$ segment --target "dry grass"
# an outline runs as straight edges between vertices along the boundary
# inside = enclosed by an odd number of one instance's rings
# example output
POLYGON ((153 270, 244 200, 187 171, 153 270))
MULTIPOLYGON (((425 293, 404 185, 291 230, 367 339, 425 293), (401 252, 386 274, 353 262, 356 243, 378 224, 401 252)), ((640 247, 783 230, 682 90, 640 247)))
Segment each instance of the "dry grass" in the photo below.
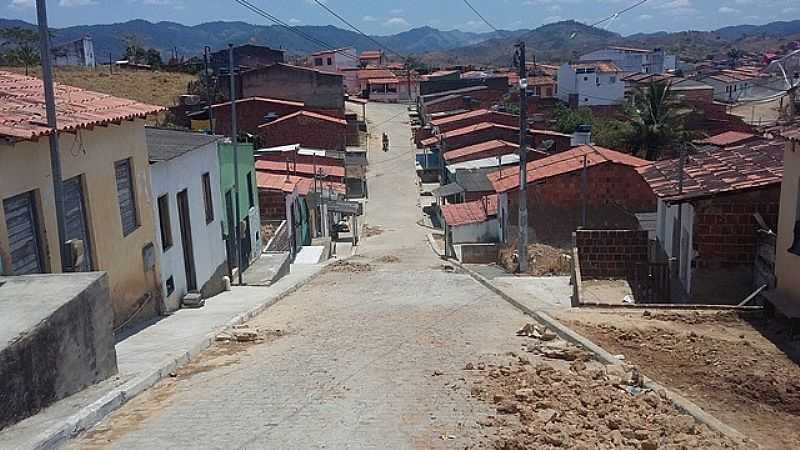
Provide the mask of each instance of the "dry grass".
MULTIPOLYGON (((79 68, 56 68, 54 76, 57 82, 81 88, 155 105, 166 106, 176 106, 177 97, 186 93, 188 83, 197 79, 194 75, 179 73, 151 71, 138 71, 115 69, 113 75, 105 69, 92 70, 79 68)), ((24 74, 26 69, 19 67, 2 67, 0 69, 24 74)), ((40 76, 40 68, 33 68, 30 73, 34 76, 40 76)))

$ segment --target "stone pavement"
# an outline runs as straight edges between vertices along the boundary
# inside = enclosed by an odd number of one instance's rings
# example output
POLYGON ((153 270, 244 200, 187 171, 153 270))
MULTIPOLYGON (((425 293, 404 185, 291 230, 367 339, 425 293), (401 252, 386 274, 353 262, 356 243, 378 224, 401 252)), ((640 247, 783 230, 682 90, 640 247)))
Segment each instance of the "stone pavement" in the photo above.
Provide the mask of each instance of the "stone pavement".
POLYGON ((269 337, 265 341, 245 346, 238 344, 218 344, 185 368, 117 411, 94 430, 73 443, 74 448, 400 448, 463 448, 471 443, 479 432, 476 420, 494 412, 490 407, 470 397, 462 371, 466 363, 486 354, 501 354, 519 349, 513 333, 530 319, 467 275, 444 269, 445 263, 431 252, 426 239, 427 230, 415 224, 419 217, 410 131, 404 105, 367 105, 373 138, 379 139, 383 130, 391 133, 391 151, 370 153, 370 198, 366 205, 366 224, 381 233, 362 240, 357 255, 344 264, 330 266, 321 275, 249 323, 269 337))
POLYGON ((170 316, 158 319, 127 332, 116 345, 119 370, 119 375, 89 388, 54 404, 38 414, 4 430, 0 435, 0 448, 25 448, 48 447, 60 443, 77 429, 93 424, 119 405, 123 399, 131 398, 154 384, 189 358, 195 356, 208 346, 217 332, 229 325, 252 317, 287 292, 310 279, 319 272, 321 266, 292 266, 291 273, 270 287, 238 287, 207 300, 206 306, 200 309, 183 309, 170 316))

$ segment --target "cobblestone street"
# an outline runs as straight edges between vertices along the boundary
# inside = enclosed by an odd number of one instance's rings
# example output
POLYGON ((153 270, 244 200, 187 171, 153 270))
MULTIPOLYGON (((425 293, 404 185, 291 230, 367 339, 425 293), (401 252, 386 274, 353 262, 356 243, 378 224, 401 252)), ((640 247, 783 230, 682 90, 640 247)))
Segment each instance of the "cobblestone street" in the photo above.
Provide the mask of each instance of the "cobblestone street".
POLYGON ((404 105, 368 105, 368 112, 373 138, 386 131, 391 135, 391 151, 384 153, 374 144, 370 153, 370 198, 366 208, 366 223, 380 232, 364 240, 353 262, 369 265, 357 271, 338 265, 260 315, 250 325, 261 330, 282 330, 263 342, 227 348, 219 344, 175 375, 124 406, 90 433, 72 444, 76 448, 463 448, 475 440, 476 420, 492 412, 490 406, 470 398, 463 372, 465 364, 482 354, 519 350, 511 336, 527 321, 524 315, 466 275, 443 270, 442 263, 428 247, 425 230, 416 224, 419 214, 410 132, 404 105))

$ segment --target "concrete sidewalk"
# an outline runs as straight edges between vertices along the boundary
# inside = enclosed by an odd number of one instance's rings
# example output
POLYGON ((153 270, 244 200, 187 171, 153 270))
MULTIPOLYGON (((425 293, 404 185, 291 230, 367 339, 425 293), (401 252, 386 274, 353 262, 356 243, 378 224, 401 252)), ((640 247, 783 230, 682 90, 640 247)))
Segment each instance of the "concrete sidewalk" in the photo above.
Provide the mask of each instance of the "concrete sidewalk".
POLYGON ((117 376, 89 388, 54 404, 32 417, 26 419, 0 432, 0 449, 42 449, 59 447, 72 437, 94 425, 111 412, 160 380, 207 348, 221 330, 249 320, 314 277, 325 265, 293 265, 289 274, 270 287, 233 286, 233 290, 208 299, 205 306, 199 309, 183 309, 168 317, 159 318, 127 332, 116 345, 119 372, 117 376))

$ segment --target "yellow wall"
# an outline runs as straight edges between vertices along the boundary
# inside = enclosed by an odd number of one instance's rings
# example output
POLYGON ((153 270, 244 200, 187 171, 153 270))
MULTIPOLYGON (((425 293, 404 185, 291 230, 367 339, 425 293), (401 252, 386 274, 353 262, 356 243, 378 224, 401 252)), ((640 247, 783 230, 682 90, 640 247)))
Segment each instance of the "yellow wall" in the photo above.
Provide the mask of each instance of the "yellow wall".
POLYGON ((800 256, 788 252, 787 249, 791 247, 794 239, 794 228, 799 205, 798 192, 800 188, 800 143, 788 141, 786 146, 784 166, 784 177, 781 191, 780 214, 778 228, 776 255, 776 273, 778 285, 778 293, 800 305, 800 256))
MULTIPOLYGON (((155 242, 153 210, 149 193, 150 187, 148 154, 143 119, 81 131, 77 134, 61 134, 60 139, 63 179, 67 179, 83 174, 83 186, 88 218, 93 269, 108 272, 115 315, 115 324, 118 325, 129 317, 147 292, 157 295, 159 283, 157 264, 155 270, 145 272, 142 251, 146 244, 155 242), (139 227, 127 236, 123 236, 115 179, 114 162, 132 157, 139 227)), ((46 271, 59 272, 61 266, 58 252, 55 210, 52 187, 48 138, 42 138, 34 142, 21 142, 10 146, 0 144, 0 205, 4 199, 27 191, 36 190, 46 271)), ((4 269, 11 270, 4 212, 0 206, 0 257, 4 258, 4 269)), ((161 298, 154 297, 140 315, 145 316, 161 298)))

